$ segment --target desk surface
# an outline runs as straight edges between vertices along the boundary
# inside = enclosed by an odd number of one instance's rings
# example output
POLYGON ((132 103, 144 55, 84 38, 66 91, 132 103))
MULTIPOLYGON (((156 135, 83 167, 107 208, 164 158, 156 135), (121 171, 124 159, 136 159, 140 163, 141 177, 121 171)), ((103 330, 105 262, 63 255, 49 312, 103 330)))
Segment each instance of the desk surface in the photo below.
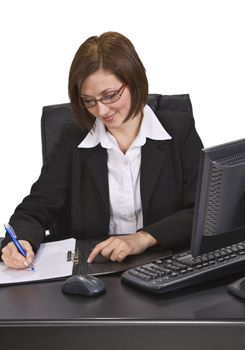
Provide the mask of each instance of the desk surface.
MULTIPOLYGON (((93 297, 76 296, 64 294, 61 291, 62 281, 57 281, 24 285, 19 285, 4 287, 0 287, 0 324, 3 322, 13 322, 53 320, 56 322, 67 320, 75 320, 80 322, 84 322, 88 320, 147 320, 166 321, 170 320, 181 321, 223 321, 227 320, 232 321, 245 320, 245 302, 227 293, 226 288, 228 279, 210 282, 183 289, 163 295, 158 295, 150 294, 127 285, 121 282, 120 276, 103 277, 107 287, 107 291, 104 295, 93 297)), ((230 281, 235 280, 236 277, 229 277, 230 281)))
POLYGON ((35 343, 35 350, 52 348, 67 349, 66 343, 71 341, 73 350, 81 348, 81 341, 86 343, 92 349, 99 346, 103 349, 113 349, 120 338, 122 342, 116 346, 117 350, 124 349, 148 349, 153 344, 152 349, 161 349, 164 342, 164 350, 181 348, 182 349, 220 349, 224 350, 233 347, 237 349, 244 349, 245 335, 245 302, 227 293, 226 285, 241 276, 235 275, 225 279, 202 284, 194 287, 190 287, 163 295, 152 295, 125 284, 121 282, 120 276, 108 276, 103 278, 107 286, 107 292, 103 295, 90 298, 62 294, 61 289, 62 281, 0 287, 0 339, 10 345, 9 349, 14 348, 18 339, 18 349, 31 347, 35 343), (17 341, 12 338, 13 328, 17 341), (132 339, 132 328, 134 336, 132 339))

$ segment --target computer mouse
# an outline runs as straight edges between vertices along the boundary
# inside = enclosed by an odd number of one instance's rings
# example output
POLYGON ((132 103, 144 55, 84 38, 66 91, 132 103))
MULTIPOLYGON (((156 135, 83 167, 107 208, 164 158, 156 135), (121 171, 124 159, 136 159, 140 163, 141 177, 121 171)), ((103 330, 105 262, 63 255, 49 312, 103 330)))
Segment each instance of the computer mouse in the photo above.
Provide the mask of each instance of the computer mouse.
POLYGON ((227 287, 229 292, 241 298, 245 299, 245 277, 242 278, 232 283, 227 287))
POLYGON ((96 277, 89 275, 72 275, 72 276, 68 278, 65 282, 62 287, 62 292, 64 293, 80 295, 87 296, 95 296, 101 294, 105 291, 105 282, 100 279, 96 277))

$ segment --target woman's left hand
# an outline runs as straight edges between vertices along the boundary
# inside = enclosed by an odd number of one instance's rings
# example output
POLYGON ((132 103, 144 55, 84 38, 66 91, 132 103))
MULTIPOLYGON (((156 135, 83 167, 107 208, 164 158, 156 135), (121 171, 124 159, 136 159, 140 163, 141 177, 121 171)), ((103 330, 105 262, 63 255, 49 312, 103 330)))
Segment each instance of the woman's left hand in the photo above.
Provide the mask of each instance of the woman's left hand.
POLYGON ((147 248, 156 244, 156 239, 148 233, 143 231, 138 232, 133 234, 128 235, 116 236, 111 237, 95 246, 88 258, 87 262, 90 263, 94 260, 97 255, 100 254, 105 257, 113 261, 121 262, 123 260, 129 255, 135 255, 140 253, 146 250, 147 248))

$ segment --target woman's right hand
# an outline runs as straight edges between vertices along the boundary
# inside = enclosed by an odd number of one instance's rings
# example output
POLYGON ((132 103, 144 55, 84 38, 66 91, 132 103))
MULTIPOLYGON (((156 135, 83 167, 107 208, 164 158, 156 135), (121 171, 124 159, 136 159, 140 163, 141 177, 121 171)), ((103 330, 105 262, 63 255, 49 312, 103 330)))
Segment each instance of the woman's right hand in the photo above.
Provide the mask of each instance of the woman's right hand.
POLYGON ((14 269, 23 269, 28 267, 32 264, 34 257, 34 253, 31 244, 27 241, 23 240, 19 240, 19 242, 25 251, 26 253, 26 257, 25 257, 19 253, 13 242, 8 243, 2 250, 2 259, 6 266, 7 266, 14 269))

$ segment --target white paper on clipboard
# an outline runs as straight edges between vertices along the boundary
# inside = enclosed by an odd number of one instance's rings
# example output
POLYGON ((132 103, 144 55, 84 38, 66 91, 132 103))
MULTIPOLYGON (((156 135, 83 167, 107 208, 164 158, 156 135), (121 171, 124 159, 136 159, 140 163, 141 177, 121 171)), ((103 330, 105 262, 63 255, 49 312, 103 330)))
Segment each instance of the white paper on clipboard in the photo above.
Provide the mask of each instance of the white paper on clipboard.
POLYGON ((72 275, 73 267, 73 261, 67 261, 67 252, 70 251, 74 252, 75 250, 76 240, 72 238, 66 240, 44 243, 42 243, 34 259, 33 263, 35 271, 34 271, 29 268, 18 270, 9 268, 4 265, 4 263, 0 262, 0 286, 10 284, 27 283, 60 278, 65 277, 72 275))

